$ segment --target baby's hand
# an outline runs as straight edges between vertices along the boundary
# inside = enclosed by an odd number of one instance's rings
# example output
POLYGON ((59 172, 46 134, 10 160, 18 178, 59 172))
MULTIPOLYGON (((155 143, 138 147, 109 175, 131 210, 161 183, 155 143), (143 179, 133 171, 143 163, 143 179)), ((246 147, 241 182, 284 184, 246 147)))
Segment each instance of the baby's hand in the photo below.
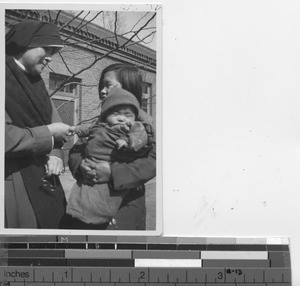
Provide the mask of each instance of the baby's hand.
POLYGON ((87 137, 89 134, 90 130, 92 126, 92 124, 88 123, 86 124, 82 124, 75 126, 74 127, 74 131, 73 135, 75 135, 75 134, 79 136, 80 137, 87 137))
POLYGON ((116 140, 116 146, 119 151, 121 148, 127 148, 128 146, 127 142, 123 139, 120 139, 116 140))
POLYGON ((132 122, 129 120, 127 121, 123 123, 122 123, 120 127, 122 131, 127 132, 129 131, 132 125, 132 122))

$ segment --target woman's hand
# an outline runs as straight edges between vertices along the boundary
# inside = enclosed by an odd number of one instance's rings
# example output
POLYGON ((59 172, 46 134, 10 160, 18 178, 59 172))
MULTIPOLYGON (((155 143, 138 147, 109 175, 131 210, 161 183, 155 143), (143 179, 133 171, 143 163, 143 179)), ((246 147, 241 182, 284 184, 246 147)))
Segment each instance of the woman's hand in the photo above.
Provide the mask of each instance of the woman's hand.
POLYGON ((95 166, 96 164, 92 161, 88 159, 84 159, 81 161, 80 168, 79 166, 84 182, 89 185, 93 185, 94 183, 95 175, 96 177, 95 166))
POLYGON ((95 183, 107 183, 110 181, 111 177, 111 170, 110 165, 109 163, 105 161, 101 161, 101 162, 96 164, 95 168, 96 176, 94 180, 95 183))
POLYGON ((75 128, 74 126, 70 126, 66 124, 60 122, 56 122, 48 125, 47 126, 52 136, 54 137, 55 141, 64 141, 64 142, 68 141, 68 136, 73 135, 75 128))
POLYGON ((59 175, 64 172, 64 170, 63 161, 59 158, 55 156, 49 156, 49 158, 45 167, 46 169, 47 177, 49 177, 52 175, 59 175))
POLYGON ((92 185, 98 183, 108 183, 111 177, 111 173, 110 164, 107 162, 103 161, 99 163, 96 163, 88 159, 83 159, 80 165, 80 169, 83 179, 86 184, 92 185))

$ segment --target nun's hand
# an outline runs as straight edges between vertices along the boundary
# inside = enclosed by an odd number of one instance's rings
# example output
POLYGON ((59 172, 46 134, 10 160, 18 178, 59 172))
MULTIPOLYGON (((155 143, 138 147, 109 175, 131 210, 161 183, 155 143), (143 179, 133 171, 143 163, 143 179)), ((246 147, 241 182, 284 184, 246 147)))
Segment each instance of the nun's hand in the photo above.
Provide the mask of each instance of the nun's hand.
POLYGON ((56 122, 48 125, 47 126, 51 134, 54 138, 55 141, 64 141, 64 142, 68 141, 68 136, 70 136, 74 134, 75 128, 74 126, 70 126, 66 124, 60 122, 56 122))
POLYGON ((63 161, 59 158, 55 156, 49 156, 49 158, 45 167, 46 167, 47 178, 48 177, 50 177, 52 175, 60 175, 64 172, 64 168, 63 161))

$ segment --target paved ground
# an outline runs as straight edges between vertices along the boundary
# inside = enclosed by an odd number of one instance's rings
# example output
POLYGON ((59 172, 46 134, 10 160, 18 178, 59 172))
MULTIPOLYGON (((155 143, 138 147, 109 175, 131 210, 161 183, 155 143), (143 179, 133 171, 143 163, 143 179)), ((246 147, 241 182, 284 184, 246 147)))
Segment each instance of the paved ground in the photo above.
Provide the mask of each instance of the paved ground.
MULTIPOLYGON (((146 208, 147 212, 146 219, 146 229, 149 230, 155 230, 156 218, 155 219, 156 213, 156 182, 155 178, 146 183, 146 208)), ((66 172, 60 176, 60 179, 62 184, 65 191, 66 197, 68 199, 70 191, 75 182, 75 180, 68 169, 66 169, 66 172)))

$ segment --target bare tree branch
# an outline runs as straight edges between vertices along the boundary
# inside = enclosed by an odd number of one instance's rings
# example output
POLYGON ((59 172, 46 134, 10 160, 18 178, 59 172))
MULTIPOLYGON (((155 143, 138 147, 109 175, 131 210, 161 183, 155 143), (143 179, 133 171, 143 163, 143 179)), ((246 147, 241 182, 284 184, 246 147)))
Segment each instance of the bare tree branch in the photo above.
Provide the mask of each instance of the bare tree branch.
POLYGON ((83 25, 79 28, 81 29, 86 26, 90 23, 94 21, 102 12, 103 14, 103 11, 101 11, 97 13, 92 19, 88 21, 83 25))
POLYGON ((65 105, 75 100, 76 99, 80 98, 78 97, 73 97, 75 98, 70 98, 70 99, 65 101, 60 105, 57 107, 55 108, 58 110, 64 106, 65 105))
POLYGON ((79 86, 90 87, 97 87, 97 85, 89 84, 91 85, 80 83, 82 82, 74 81, 69 81, 71 82, 67 82, 63 87, 69 86, 70 85, 75 84, 79 86))
MULTIPOLYGON (((78 40, 74 42, 70 43, 65 43, 65 46, 69 46, 70 47, 75 46, 86 45, 90 47, 93 47, 88 45, 100 43, 104 41, 105 40, 115 39, 115 36, 109 36, 107 37, 98 39, 84 40, 78 40)), ((136 30, 137 31, 131 30, 133 31, 129 31, 122 34, 119 34, 119 37, 124 37, 129 34, 133 34, 139 32, 136 30)), ((146 27, 142 30, 144 31, 151 30, 155 30, 151 33, 154 34, 156 33, 155 27, 146 27)), ((63 53, 66 51, 64 50, 61 52, 63 53)), ((133 42, 132 46, 134 44, 133 42)))
POLYGON ((56 18, 54 22, 54 24, 57 24, 59 16, 60 16, 61 10, 59 10, 56 16, 56 18))
POLYGON ((52 22, 52 18, 49 10, 48 9, 48 14, 50 22, 52 22))
POLYGON ((81 29, 81 26, 80 25, 84 22, 85 18, 89 15, 90 12, 88 12, 86 16, 85 14, 85 17, 81 19, 81 21, 77 26, 73 32, 65 39, 64 38, 64 42, 65 42, 69 39, 75 34, 76 34, 77 31, 81 29))
POLYGON ((70 74, 74 74, 73 73, 69 68, 65 60, 62 56, 60 50, 58 53, 60 57, 65 65, 65 66, 70 74))
POLYGON ((152 20, 153 19, 155 18, 156 14, 152 14, 154 15, 145 23, 147 24, 145 24, 139 28, 135 34, 130 38, 129 39, 126 43, 122 45, 122 47, 124 46, 131 41, 132 41, 133 38, 148 25, 152 20))
MULTIPOLYGON (((98 113, 95 117, 89 118, 89 115, 93 113, 101 107, 102 103, 103 102, 99 102, 96 107, 91 110, 90 110, 88 114, 86 114, 85 119, 81 120, 77 125, 80 125, 87 122, 93 121, 100 116, 99 115, 98 113)), ((90 106, 91 105, 96 102, 97 99, 95 99, 91 102, 90 106)))
POLYGON ((62 30, 66 27, 81 15, 84 11, 83 9, 81 12, 80 12, 75 16, 68 22, 59 29, 62 30))
POLYGON ((134 30, 137 25, 150 13, 148 12, 147 12, 143 15, 144 16, 140 18, 134 25, 131 29, 132 30, 134 30))
POLYGON ((119 46, 118 37, 116 30, 117 32, 117 23, 118 17, 118 13, 116 10, 115 15, 114 30, 115 37, 117 44, 117 46, 119 46))
POLYGON ((148 43, 146 42, 145 41, 146 39, 152 36, 152 38, 150 42, 147 42, 150 43, 152 41, 154 36, 156 32, 154 31, 155 32, 151 32, 148 36, 147 34, 144 38, 140 38, 137 34, 137 39, 138 37, 139 41, 136 41, 132 43, 127 45, 127 47, 135 45, 140 43, 148 43))
POLYGON ((82 25, 81 25, 85 20, 85 19, 90 13, 89 11, 82 20, 80 24, 78 24, 78 25, 74 32, 67 37, 64 41, 65 42, 69 39, 75 34, 76 34, 77 31, 82 29, 97 18, 103 11, 101 11, 97 13, 93 18, 88 21, 87 21, 82 25))
POLYGON ((124 42, 121 46, 118 46, 109 51, 105 54, 98 58, 95 58, 95 60, 87 66, 79 71, 75 73, 72 73, 72 76, 65 80, 52 92, 50 96, 51 96, 54 94, 63 87, 65 83, 66 83, 73 78, 85 71, 89 69, 97 63, 95 62, 97 62, 108 56, 121 48, 125 46, 132 41, 133 38, 141 31, 155 18, 156 14, 153 14, 153 15, 144 25, 140 27, 136 33, 131 37, 124 42))

